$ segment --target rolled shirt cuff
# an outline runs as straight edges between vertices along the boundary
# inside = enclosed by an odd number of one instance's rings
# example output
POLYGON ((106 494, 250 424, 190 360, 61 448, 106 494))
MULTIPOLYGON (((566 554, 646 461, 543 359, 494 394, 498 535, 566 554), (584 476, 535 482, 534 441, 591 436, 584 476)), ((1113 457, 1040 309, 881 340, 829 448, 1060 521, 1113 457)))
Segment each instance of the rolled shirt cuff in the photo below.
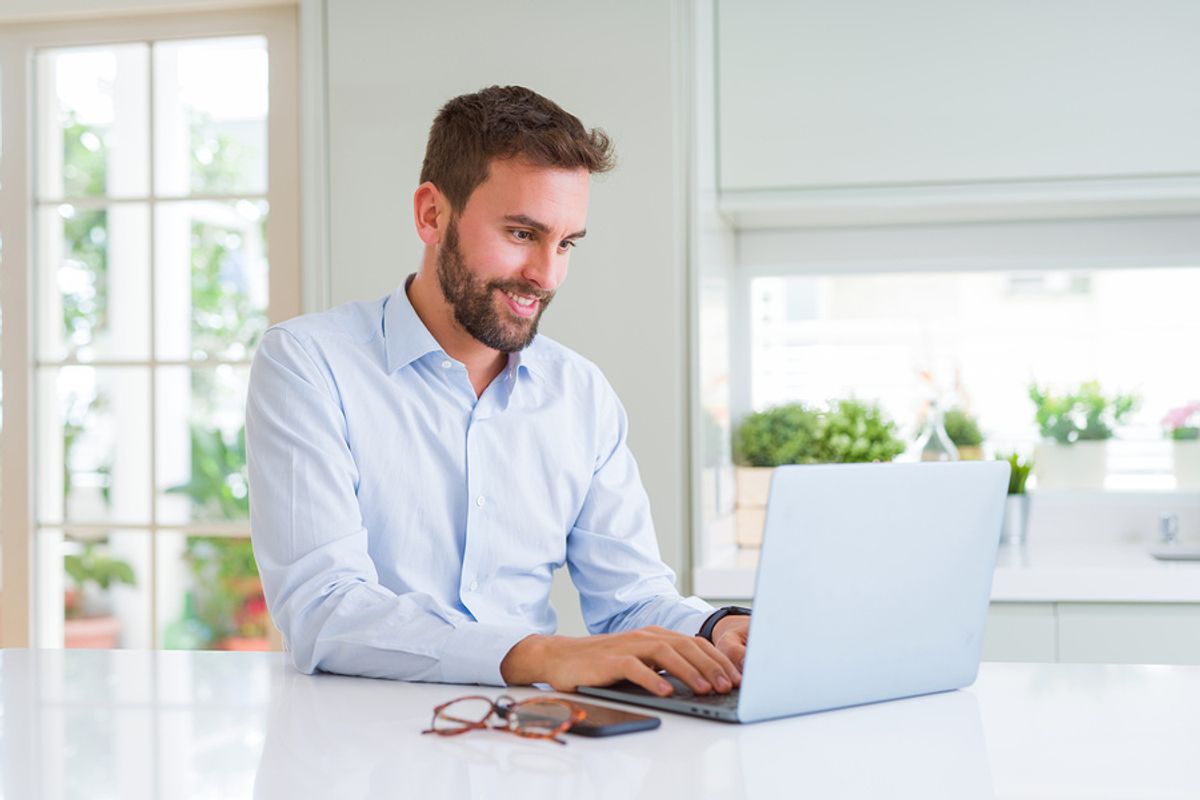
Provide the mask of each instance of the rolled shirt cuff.
POLYGON ((507 685, 501 675, 500 666, 506 654, 521 640, 538 632, 532 629, 470 622, 457 626, 445 643, 440 659, 441 673, 440 680, 445 683, 472 684, 503 686, 507 685))
POLYGON ((716 609, 706 602, 695 596, 691 596, 681 600, 682 613, 667 626, 672 630, 689 636, 696 635, 705 621, 716 609))

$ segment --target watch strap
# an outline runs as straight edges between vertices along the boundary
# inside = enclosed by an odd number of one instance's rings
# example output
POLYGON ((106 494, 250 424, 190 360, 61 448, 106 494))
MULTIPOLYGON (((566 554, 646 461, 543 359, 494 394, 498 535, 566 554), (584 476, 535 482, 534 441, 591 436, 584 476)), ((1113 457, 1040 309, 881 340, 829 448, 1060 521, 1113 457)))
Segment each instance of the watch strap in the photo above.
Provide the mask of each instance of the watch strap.
POLYGON ((752 612, 749 608, 738 606, 725 606, 712 613, 704 622, 696 635, 706 639, 711 642, 713 641, 712 636, 713 631, 718 622, 728 616, 750 616, 752 612))

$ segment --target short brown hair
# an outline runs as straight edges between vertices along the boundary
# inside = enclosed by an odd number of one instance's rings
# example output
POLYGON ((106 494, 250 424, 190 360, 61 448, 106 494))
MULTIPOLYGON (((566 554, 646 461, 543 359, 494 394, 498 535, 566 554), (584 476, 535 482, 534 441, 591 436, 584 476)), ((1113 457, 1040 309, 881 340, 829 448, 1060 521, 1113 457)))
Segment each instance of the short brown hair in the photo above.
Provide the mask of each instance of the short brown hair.
POLYGON ((589 173, 608 172, 615 164, 611 139, 599 128, 586 129, 579 119, 548 99, 527 88, 519 86, 492 86, 473 93, 453 98, 440 109, 431 127, 420 177, 420 182, 430 181, 447 197, 455 211, 461 212, 474 189, 487 180, 490 161, 521 156, 537 166, 587 169, 589 173))

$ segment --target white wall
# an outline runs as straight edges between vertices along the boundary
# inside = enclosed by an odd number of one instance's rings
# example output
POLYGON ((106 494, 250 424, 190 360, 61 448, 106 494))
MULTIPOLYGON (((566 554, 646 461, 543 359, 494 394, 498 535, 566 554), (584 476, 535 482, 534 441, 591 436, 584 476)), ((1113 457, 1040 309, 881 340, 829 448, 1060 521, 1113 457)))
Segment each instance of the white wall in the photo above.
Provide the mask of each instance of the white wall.
POLYGON ((833 0, 724 0, 720 5, 721 186, 726 190, 806 188, 1192 175, 1200 171, 1200 106, 1194 101, 1200 80, 1200 6, 1190 0, 1010 0, 1003 2, 920 0, 898 3, 833 0))
POLYGON ((475 0, 450 4, 395 3, 382 0, 338 0, 325 5, 327 45, 331 302, 377 297, 391 290, 419 264, 420 248, 411 221, 411 193, 416 186, 428 128, 439 106, 452 96, 494 84, 522 84, 548 96, 592 126, 602 126, 615 140, 619 162, 616 172, 593 179, 587 239, 572 256, 571 272, 541 330, 600 364, 625 404, 631 420, 630 440, 652 502, 662 553, 685 585, 688 515, 686 204, 685 96, 678 67, 681 3, 628 0, 598 4, 567 4, 547 0, 505 4, 475 0))

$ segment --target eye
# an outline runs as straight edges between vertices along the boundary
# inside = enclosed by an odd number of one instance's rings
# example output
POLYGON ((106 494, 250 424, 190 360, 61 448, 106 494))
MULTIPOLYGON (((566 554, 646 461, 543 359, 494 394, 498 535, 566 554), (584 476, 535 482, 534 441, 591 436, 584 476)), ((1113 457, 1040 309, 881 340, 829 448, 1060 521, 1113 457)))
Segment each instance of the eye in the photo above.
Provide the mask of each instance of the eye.
POLYGON ((511 232, 516 239, 523 242, 534 241, 535 235, 532 231, 524 229, 513 229, 511 232))
POLYGON ((559 247, 564 250, 576 247, 577 243, 573 240, 565 240, 560 243, 559 247))

